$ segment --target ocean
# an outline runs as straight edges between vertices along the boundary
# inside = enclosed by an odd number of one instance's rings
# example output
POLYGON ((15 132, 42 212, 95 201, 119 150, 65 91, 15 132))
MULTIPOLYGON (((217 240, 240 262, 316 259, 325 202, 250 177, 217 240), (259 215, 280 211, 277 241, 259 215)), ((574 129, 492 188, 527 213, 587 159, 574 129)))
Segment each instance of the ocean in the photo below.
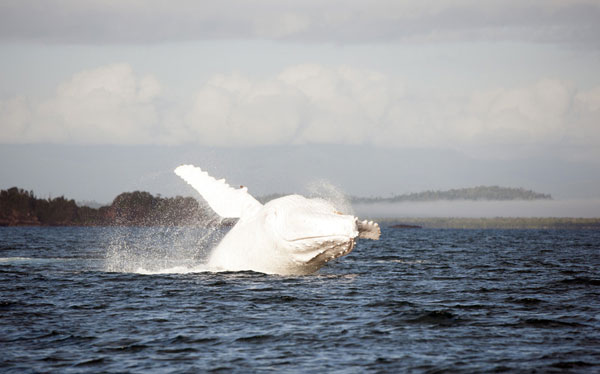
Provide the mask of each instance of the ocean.
POLYGON ((353 252, 328 264, 313 275, 281 276, 247 272, 211 272, 199 270, 209 250, 224 232, 190 228, 0 227, 0 373, 480 373, 585 373, 600 372, 600 231, 399 229, 383 226, 380 241, 359 241, 353 252))

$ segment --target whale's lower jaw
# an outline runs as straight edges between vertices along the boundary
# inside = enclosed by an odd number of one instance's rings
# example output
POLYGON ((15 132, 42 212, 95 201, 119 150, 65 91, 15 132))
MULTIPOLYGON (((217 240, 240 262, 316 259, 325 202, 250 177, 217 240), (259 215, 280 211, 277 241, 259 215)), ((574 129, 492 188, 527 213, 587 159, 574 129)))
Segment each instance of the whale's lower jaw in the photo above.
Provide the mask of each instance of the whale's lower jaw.
POLYGON ((297 253, 293 255, 294 260, 298 263, 299 266, 304 266, 317 269, 321 267, 327 262, 348 254, 352 251, 355 245, 355 238, 342 238, 336 240, 334 239, 325 241, 316 246, 313 250, 308 253, 297 253))
POLYGON ((355 242, 354 238, 351 238, 342 242, 332 243, 334 242, 327 242, 321 247, 313 250, 313 254, 318 253, 308 260, 306 260, 306 256, 291 255, 293 260, 289 265, 275 271, 279 274, 300 275, 304 275, 313 273, 320 269, 327 263, 335 259, 349 254, 355 246, 355 242))
POLYGON ((210 257, 207 265, 217 271, 254 271, 268 274, 291 275, 304 275, 314 273, 328 262, 351 252, 355 245, 355 238, 332 238, 316 242, 310 246, 306 243, 301 248, 294 248, 294 246, 271 243, 265 243, 259 248, 251 246, 229 246, 227 242, 217 248, 210 257), (262 255, 258 255, 259 251, 262 255))

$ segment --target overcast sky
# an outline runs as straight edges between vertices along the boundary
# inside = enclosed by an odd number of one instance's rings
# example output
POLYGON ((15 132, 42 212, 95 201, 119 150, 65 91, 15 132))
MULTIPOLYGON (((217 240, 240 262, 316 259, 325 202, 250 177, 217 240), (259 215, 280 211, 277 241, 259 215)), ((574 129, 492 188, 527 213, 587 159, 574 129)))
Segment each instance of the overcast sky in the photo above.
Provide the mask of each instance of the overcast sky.
POLYGON ((15 185, 44 194, 64 195, 82 200, 110 201, 116 192, 143 187, 149 175, 162 176, 146 189, 165 194, 181 192, 172 186, 171 168, 180 163, 196 163, 262 193, 291 191, 295 185, 316 178, 329 178, 351 194, 374 195, 491 184, 530 188, 569 198, 600 198, 600 2, 579 0, 485 1, 162 1, 4 1, 0 2, 0 185, 1 189, 15 185), (92 187, 91 182, 109 181, 111 188, 92 187), (118 160, 104 152, 119 154, 118 160))

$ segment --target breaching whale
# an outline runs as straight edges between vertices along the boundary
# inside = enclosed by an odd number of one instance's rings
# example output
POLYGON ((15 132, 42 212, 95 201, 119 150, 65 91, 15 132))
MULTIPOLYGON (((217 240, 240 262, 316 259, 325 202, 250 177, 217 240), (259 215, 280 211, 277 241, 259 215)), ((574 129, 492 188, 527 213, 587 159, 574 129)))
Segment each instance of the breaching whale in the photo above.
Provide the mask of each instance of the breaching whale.
POLYGON ((263 205, 249 194, 247 187, 233 188, 222 179, 217 180, 201 169, 192 165, 180 165, 174 172, 194 188, 217 214, 223 218, 240 218, 237 222, 210 254, 207 265, 212 269, 227 271, 240 271, 249 270, 270 274, 308 274, 316 271, 329 261, 351 252, 358 238, 378 240, 380 235, 380 229, 377 223, 365 220, 361 221, 356 217, 338 212, 333 205, 322 199, 311 199, 298 195, 290 195, 275 199, 263 205))

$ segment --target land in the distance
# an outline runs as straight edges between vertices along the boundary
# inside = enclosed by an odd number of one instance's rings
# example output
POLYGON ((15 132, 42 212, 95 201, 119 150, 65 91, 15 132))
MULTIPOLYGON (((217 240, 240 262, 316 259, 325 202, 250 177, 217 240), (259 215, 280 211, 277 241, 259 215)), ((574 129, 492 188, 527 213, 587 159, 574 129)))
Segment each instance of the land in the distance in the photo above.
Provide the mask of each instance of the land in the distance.
POLYGON ((154 196, 147 192, 138 191, 122 193, 116 197, 110 205, 97 208, 93 208, 86 206, 79 206, 74 200, 61 197, 44 199, 36 197, 33 191, 27 191, 15 187, 0 191, 0 226, 145 226, 164 225, 168 226, 195 225, 207 226, 216 224, 218 220, 213 212, 208 207, 192 197, 183 197, 165 198, 158 196, 154 196))
MULTIPOLYGON (((184 225, 209 226, 220 224, 231 224, 232 221, 221 221, 203 201, 190 197, 180 197, 166 198, 141 191, 127 192, 118 195, 110 205, 95 208, 78 205, 74 200, 61 197, 44 199, 36 197, 33 192, 14 187, 7 190, 0 190, 0 226, 180 226, 184 225)), ((501 228, 558 229, 600 229, 600 218, 517 218, 502 217, 498 218, 410 218, 378 220, 381 224, 390 228, 395 225, 407 227, 414 226, 426 228, 501 228)), ((389 199, 373 198, 357 200, 362 203, 374 202, 425 201, 425 196, 434 196, 433 201, 445 195, 449 199, 457 199, 449 196, 460 196, 460 200, 470 196, 470 200, 482 200, 482 196, 497 196, 495 200, 526 200, 551 198, 550 196, 520 189, 511 189, 496 187, 475 187, 477 188, 445 191, 430 191, 423 193, 397 196, 389 199), (404 200, 407 196, 412 196, 411 200, 404 200)))
POLYGON ((382 227, 387 227, 393 229, 416 229, 420 228, 445 229, 583 229, 600 230, 600 218, 577 218, 555 217, 502 217, 480 218, 450 217, 428 217, 426 218, 379 219, 378 221, 382 227))
MULTIPOLYGON (((551 195, 524 189, 525 188, 516 188, 496 186, 479 186, 475 187, 452 189, 443 191, 437 190, 431 190, 415 193, 400 194, 389 197, 364 197, 350 196, 349 199, 351 203, 386 203, 409 202, 420 202, 445 200, 449 201, 460 200, 467 200, 476 201, 487 200, 498 201, 521 200, 548 200, 553 199, 551 195)), ((285 195, 281 194, 271 194, 258 198, 262 203, 285 195)))

